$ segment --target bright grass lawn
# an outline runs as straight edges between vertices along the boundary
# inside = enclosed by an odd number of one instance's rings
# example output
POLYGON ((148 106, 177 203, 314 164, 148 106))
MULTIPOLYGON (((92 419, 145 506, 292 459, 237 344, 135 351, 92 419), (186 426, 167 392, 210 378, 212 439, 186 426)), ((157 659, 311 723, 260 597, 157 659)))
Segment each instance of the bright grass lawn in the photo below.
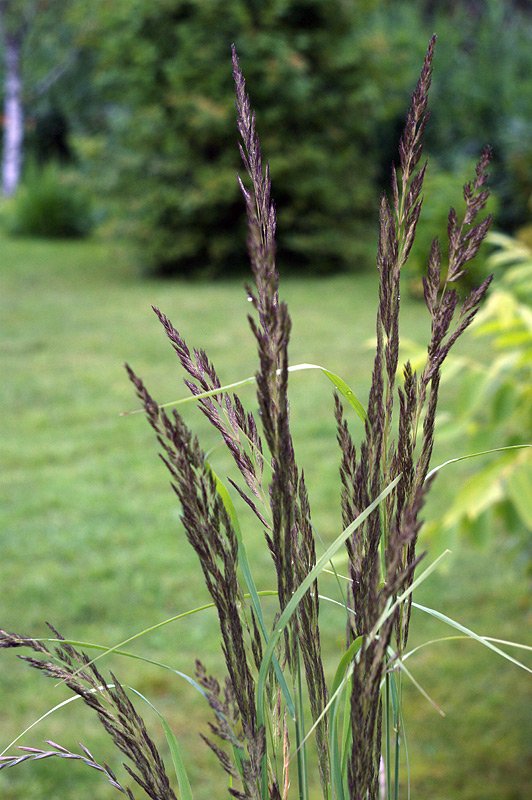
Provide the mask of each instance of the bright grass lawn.
MULTIPOLYGON (((248 308, 242 280, 212 283, 144 281, 137 277, 126 247, 101 242, 67 243, 1 240, 2 264, 0 271, 1 381, 0 628, 46 637, 45 619, 69 638, 111 646, 149 626, 208 601, 198 565, 180 527, 178 505, 158 457, 154 437, 143 416, 118 416, 138 406, 122 365, 128 360, 160 403, 186 396, 176 358, 149 304, 157 304, 192 345, 204 347, 226 383, 255 373, 254 343, 245 318, 248 308)), ((447 715, 444 719, 408 685, 405 706, 412 800, 524 800, 532 797, 532 677, 472 642, 452 641, 422 649, 408 662, 417 679, 447 715)), ((281 296, 288 301, 293 323, 291 363, 318 363, 343 377, 365 403, 373 352, 365 344, 374 334, 376 279, 372 274, 325 279, 281 278, 281 296)), ((504 536, 487 551, 452 541, 453 553, 420 589, 415 599, 452 616, 479 633, 531 643, 532 599, 529 586, 504 536)), ((340 531, 338 464, 331 386, 322 373, 311 371, 291 375, 291 410, 297 457, 307 476, 314 524, 326 543, 340 531)), ((219 764, 198 737, 210 715, 191 688, 174 674, 132 659, 107 657, 99 667, 115 669, 122 681, 144 693, 170 721, 185 753, 196 800, 225 797, 219 764)), ((4 800, 105 800, 115 792, 95 771, 54 759, 1 772, 0 797, 4 800)), ((33 673, 10 652, 0 653, 0 751, 32 721, 69 695, 47 678, 33 673)), ((197 655, 214 671, 219 667, 217 622, 212 610, 158 629, 126 647, 192 675, 197 655)), ((79 740, 123 776, 116 751, 87 709, 75 701, 40 723, 18 743, 42 748, 45 737, 75 749, 79 740)), ((473 461, 446 468, 439 477, 424 517, 444 508, 452 490, 475 465, 473 461)), ((261 588, 273 588, 270 560, 261 532, 253 522, 247 534, 248 553, 260 561, 261 588)), ((403 298, 404 337, 422 342, 427 323, 424 305, 403 298)), ((454 632, 414 611, 410 645, 454 632)), ((344 634, 332 608, 322 608, 330 620, 325 646, 337 661, 344 634)), ((185 416, 203 436, 204 450, 216 445, 215 435, 193 407, 186 407, 185 416)), ((164 754, 164 736, 153 714, 139 706, 164 754)), ((241 398, 254 406, 253 386, 242 389, 241 398)), ((434 465, 460 452, 436 451, 434 465)), ((220 475, 230 466, 212 454, 220 475)), ((467 333, 459 349, 478 346, 467 333)), ((427 542, 432 558, 443 548, 427 542)))

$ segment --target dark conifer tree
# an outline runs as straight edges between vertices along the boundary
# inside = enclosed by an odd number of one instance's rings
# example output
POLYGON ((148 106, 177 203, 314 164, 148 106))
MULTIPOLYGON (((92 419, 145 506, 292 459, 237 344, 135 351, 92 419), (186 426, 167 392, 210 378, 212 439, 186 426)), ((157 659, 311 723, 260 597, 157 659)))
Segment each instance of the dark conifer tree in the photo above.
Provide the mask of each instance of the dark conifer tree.
POLYGON ((246 268, 241 245, 241 203, 234 175, 239 166, 233 143, 234 101, 228 59, 232 42, 236 45, 254 97, 258 122, 275 177, 280 249, 279 269, 299 269, 320 273, 363 267, 373 258, 370 231, 375 217, 375 164, 371 156, 375 90, 374 65, 363 36, 364 18, 377 2, 353 4, 335 0, 178 0, 174 2, 152 1, 137 3, 134 15, 128 2, 115 5, 116 36, 105 36, 107 80, 113 99, 119 103, 117 150, 136 231, 141 241, 143 265, 150 273, 223 275, 246 268))

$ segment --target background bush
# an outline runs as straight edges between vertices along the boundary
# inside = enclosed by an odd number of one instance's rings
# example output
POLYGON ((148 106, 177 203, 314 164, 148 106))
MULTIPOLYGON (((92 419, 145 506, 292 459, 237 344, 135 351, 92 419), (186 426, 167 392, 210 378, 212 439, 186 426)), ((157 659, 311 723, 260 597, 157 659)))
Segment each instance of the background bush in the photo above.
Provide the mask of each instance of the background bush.
POLYGON ((63 0, 41 7, 23 50, 23 72, 26 113, 26 154, 41 161, 75 152, 80 157, 76 166, 107 204, 106 232, 116 236, 117 229, 135 241, 144 272, 165 275, 227 275, 246 266, 239 244, 244 230, 235 176, 239 163, 230 141, 235 115, 227 57, 233 42, 237 45, 257 106, 258 119, 275 174, 281 249, 280 269, 327 274, 338 270, 372 267, 376 235, 375 200, 386 186, 419 61, 434 30, 439 36, 433 92, 435 110, 427 130, 427 148, 443 172, 453 173, 489 143, 495 151, 490 180, 500 200, 497 227, 510 235, 526 223, 532 185, 532 6, 517 0, 293 0, 103 0, 63 0), (54 73, 60 77, 46 93, 40 89, 54 73))
POLYGON ((27 171, 24 183, 19 189, 11 207, 8 219, 8 228, 11 233, 18 235, 51 238, 78 238, 86 236, 91 231, 92 221, 90 203, 85 193, 60 172, 56 164, 51 162, 42 168, 31 166, 27 171))
POLYGON ((427 148, 436 155, 443 168, 451 169, 459 165, 465 156, 473 157, 486 143, 492 147, 494 156, 490 181, 500 201, 496 222, 500 230, 513 231, 526 220, 528 200, 532 194, 532 5, 511 0, 473 0, 449 3, 438 1, 425 4, 431 10, 425 17, 438 33, 440 44, 437 65, 438 75, 434 82, 433 102, 434 114, 427 132, 427 148))
POLYGON ((240 167, 233 143, 235 113, 231 74, 227 60, 232 41, 236 44, 254 98, 265 151, 269 152, 277 202, 281 267, 324 274, 348 268, 357 270, 373 262, 375 238, 376 182, 380 170, 375 125, 386 109, 382 86, 390 79, 389 96, 401 86, 412 85, 414 78, 409 69, 422 58, 427 39, 419 39, 419 49, 409 52, 394 48, 372 15, 381 3, 372 0, 355 6, 336 0, 269 0, 260 4, 241 0, 192 0, 170 4, 160 1, 139 4, 134 16, 129 4, 117 3, 115 16, 104 37, 103 83, 110 104, 108 117, 118 172, 117 189, 128 196, 127 217, 134 218, 146 271, 169 275, 198 272, 221 276, 246 268, 246 256, 240 245, 244 231, 236 172, 240 167))
POLYGON ((227 57, 232 41, 236 44, 254 97, 263 140, 274 174, 281 247, 279 267, 323 274, 372 266, 375 242, 375 199, 387 184, 416 69, 432 31, 438 32, 437 75, 434 84, 434 113, 427 131, 428 148, 442 173, 455 174, 488 143, 494 148, 492 183, 501 201, 498 226, 508 232, 525 223, 526 203, 532 191, 532 17, 529 9, 509 0, 467 0, 452 3, 375 0, 353 3, 324 0, 180 0, 176 2, 137 0, 133 15, 130 1, 118 0, 102 22, 98 43, 101 52, 95 74, 99 96, 105 100, 107 182, 114 173, 114 189, 123 199, 123 220, 140 245, 144 271, 164 275, 204 274, 222 276, 246 268, 239 242, 242 235, 241 205, 234 177, 240 165, 230 142, 235 114, 227 57))

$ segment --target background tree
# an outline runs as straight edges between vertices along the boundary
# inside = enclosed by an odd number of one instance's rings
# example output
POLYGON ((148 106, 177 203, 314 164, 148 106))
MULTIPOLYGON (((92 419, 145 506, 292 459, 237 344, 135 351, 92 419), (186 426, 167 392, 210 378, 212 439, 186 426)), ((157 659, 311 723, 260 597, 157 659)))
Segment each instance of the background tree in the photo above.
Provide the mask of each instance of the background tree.
POLYGON ((491 181, 500 202, 495 225, 509 233, 524 224, 528 215, 527 204, 532 192, 532 5, 508 0, 474 0, 475 13, 470 12, 472 2, 455 2, 452 9, 441 3, 426 23, 438 31, 441 44, 441 64, 434 87, 434 115, 428 131, 428 149, 437 155, 441 166, 447 170, 459 168, 488 141, 494 153, 491 181))
POLYGON ((0 42, 3 51, 4 71, 4 98, 2 164, 2 192, 9 197, 14 193, 20 181, 23 160, 26 121, 29 115, 34 123, 39 107, 56 85, 74 66, 80 55, 80 37, 85 25, 80 14, 82 4, 77 4, 71 0, 0 0, 0 42))
MULTIPOLYGON (((274 173, 281 247, 279 265, 322 272, 366 266, 372 243, 367 230, 373 225, 378 165, 373 157, 378 143, 372 133, 385 103, 377 102, 386 71, 390 75, 392 41, 374 41, 370 15, 382 4, 376 0, 358 4, 338 0, 266 0, 259 4, 250 0, 136 0, 133 12, 130 0, 117 0, 108 16, 101 42, 100 83, 107 99, 114 161, 120 174, 120 191, 128 197, 127 211, 141 241, 144 268, 160 274, 187 274, 193 271, 223 275, 245 266, 237 220, 241 220, 241 200, 235 176, 240 160, 234 142, 235 114, 229 58, 231 43, 235 43, 252 91, 264 147, 274 173)), ((409 64, 395 62, 392 86, 397 87, 409 64)), ((409 53, 408 62, 414 64, 419 52, 409 53)))

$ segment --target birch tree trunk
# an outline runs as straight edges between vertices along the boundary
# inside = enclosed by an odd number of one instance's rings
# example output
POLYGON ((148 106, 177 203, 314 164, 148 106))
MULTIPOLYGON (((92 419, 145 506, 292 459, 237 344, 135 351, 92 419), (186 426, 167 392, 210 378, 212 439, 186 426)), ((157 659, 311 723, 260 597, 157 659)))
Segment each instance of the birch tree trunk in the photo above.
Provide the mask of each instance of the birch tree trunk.
POLYGON ((21 38, 14 35, 5 35, 4 40, 4 62, 5 72, 4 85, 5 89, 4 112, 4 127, 2 161, 2 191, 5 196, 12 196, 17 189, 20 178, 22 162, 24 130, 24 118, 22 100, 22 82, 20 70, 21 62, 21 38))

